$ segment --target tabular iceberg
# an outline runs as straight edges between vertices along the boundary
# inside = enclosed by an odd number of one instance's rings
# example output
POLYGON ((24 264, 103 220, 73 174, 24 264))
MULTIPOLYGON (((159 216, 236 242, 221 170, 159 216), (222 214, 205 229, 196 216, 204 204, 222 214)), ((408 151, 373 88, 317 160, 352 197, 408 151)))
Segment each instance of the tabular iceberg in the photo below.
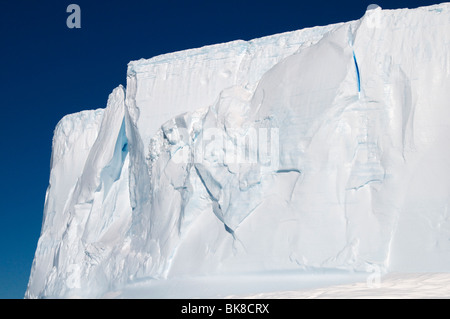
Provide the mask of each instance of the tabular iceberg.
POLYGON ((126 88, 119 86, 110 94, 106 108, 69 115, 61 120, 54 132, 50 180, 47 192, 43 223, 26 294, 27 298, 101 297, 119 287, 144 279, 161 280, 186 276, 324 269, 368 271, 375 266, 385 271, 450 271, 450 149, 446 144, 450 134, 450 3, 415 9, 385 10, 372 6, 360 20, 284 33, 248 41, 236 41, 129 62, 126 88))

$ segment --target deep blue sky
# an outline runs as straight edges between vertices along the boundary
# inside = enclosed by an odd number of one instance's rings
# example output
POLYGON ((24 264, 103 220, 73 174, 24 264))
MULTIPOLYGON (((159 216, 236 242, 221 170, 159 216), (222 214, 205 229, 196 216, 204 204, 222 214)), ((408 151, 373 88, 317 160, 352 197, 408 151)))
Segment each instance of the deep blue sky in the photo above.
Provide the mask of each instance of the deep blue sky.
POLYGON ((1 171, 0 240, 0 298, 22 298, 26 289, 33 258, 40 232, 46 188, 48 184, 52 137, 55 125, 64 115, 87 109, 103 108, 111 91, 120 84, 126 85, 126 68, 129 61, 170 52, 240 39, 247 40, 263 36, 309 27, 353 20, 360 18, 369 4, 374 2, 386 9, 414 7, 439 3, 438 1, 354 1, 342 0, 338 1, 238 0, 179 1, 171 0, 150 1, 48 0, 0 0, 0 66, 1 146, 0 167, 1 171), (81 6, 81 29, 68 29, 66 25, 66 8, 71 2, 81 6))

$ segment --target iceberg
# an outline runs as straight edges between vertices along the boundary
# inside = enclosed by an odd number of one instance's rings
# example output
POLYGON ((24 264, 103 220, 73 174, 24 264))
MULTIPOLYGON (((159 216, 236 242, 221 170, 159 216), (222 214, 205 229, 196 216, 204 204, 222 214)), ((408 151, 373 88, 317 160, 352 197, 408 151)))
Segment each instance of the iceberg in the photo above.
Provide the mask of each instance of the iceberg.
MULTIPOLYGON (((126 87, 119 86, 109 96, 106 108, 68 115, 59 122, 54 132, 50 179, 46 197, 42 227, 25 298, 99 298, 143 282, 153 283, 207 276, 229 278, 254 274, 280 274, 325 270, 365 273, 378 269, 382 272, 450 272, 450 150, 445 146, 450 132, 449 92, 450 82, 450 3, 439 5, 409 9, 385 10, 372 4, 360 20, 283 33, 249 41, 235 41, 133 61, 128 64, 126 87)), ((151 289, 142 296, 153 297, 151 289)))

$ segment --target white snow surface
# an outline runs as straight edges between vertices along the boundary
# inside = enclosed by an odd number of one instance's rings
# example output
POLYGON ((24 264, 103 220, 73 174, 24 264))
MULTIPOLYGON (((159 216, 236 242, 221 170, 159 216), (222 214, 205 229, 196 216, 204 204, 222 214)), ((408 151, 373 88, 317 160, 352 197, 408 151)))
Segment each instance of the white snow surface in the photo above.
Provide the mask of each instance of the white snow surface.
POLYGON ((328 273, 295 274, 289 273, 267 275, 228 276, 172 279, 164 281, 144 281, 135 283, 108 293, 101 298, 110 299, 114 298, 121 299, 170 298, 175 299, 184 298, 195 299, 199 298, 208 299, 325 299, 450 299, 450 273, 390 273, 378 278, 371 278, 372 274, 362 274, 328 273))
MULTIPOLYGON (((284 33, 248 41, 236 41, 129 62, 126 87, 119 86, 110 94, 106 108, 69 115, 62 119, 55 129, 49 187, 47 191, 42 229, 25 298, 59 298, 142 297, 149 298, 231 296, 288 297, 326 296, 324 285, 351 284, 353 291, 375 270, 391 282, 403 274, 409 283, 432 283, 446 282, 450 268, 450 148, 446 147, 450 134, 450 3, 414 9, 384 10, 373 5, 360 20, 284 33)), ((328 296, 337 297, 347 294, 340 287, 328 296)), ((448 296, 448 290, 441 289, 442 296, 448 296)))

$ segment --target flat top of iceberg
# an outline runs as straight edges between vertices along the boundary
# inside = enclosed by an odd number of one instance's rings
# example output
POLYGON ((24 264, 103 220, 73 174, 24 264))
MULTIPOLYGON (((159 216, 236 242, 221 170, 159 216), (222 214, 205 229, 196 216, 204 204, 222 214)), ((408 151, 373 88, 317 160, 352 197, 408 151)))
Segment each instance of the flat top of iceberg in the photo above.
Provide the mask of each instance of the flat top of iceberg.
MULTIPOLYGON (((186 60, 193 57, 204 56, 207 60, 207 56, 217 55, 220 52, 227 52, 234 50, 238 52, 248 50, 252 47, 256 47, 266 45, 269 43, 274 43, 285 39, 303 37, 312 39, 315 37, 321 36, 326 32, 344 23, 353 22, 352 20, 318 26, 302 28, 297 30, 278 33, 260 37, 249 40, 237 40, 211 44, 199 47, 162 54, 149 58, 141 58, 137 60, 130 61, 128 64, 128 74, 133 74, 147 71, 149 67, 160 64, 169 63, 179 60, 186 60)), ((384 9, 379 5, 374 3, 367 5, 366 12, 372 11, 383 10, 395 11, 406 10, 410 8, 416 8, 428 11, 432 11, 442 12, 443 9, 449 7, 450 3, 444 3, 420 7, 411 3, 408 8, 384 9)), ((344 9, 344 3, 341 9, 351 11, 347 5, 344 9)), ((362 11, 359 18, 363 16, 364 12, 362 11)))
POLYGON ((177 60, 182 60, 200 56, 208 57, 206 56, 216 56, 222 52, 236 51, 240 52, 251 49, 253 47, 258 47, 278 42, 284 39, 297 38, 301 37, 313 40, 315 37, 323 35, 326 31, 330 30, 343 23, 337 23, 324 26, 319 26, 301 29, 299 30, 285 32, 253 39, 248 41, 242 40, 238 40, 222 43, 218 43, 195 48, 158 55, 149 59, 143 58, 128 63, 128 74, 144 71, 146 66, 173 62, 177 60))

